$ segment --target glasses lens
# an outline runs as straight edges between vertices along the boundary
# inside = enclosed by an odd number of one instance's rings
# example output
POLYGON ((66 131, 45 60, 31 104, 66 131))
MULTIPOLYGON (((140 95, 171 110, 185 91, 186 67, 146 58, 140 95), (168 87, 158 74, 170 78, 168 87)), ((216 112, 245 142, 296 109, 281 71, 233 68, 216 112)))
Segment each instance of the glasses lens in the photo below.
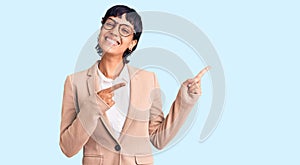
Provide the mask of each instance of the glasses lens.
MULTIPOLYGON (((118 28, 120 35, 121 35, 125 37, 126 37, 134 33, 134 30, 128 25, 124 24, 120 24, 119 26, 119 30, 118 28)), ((117 25, 118 23, 115 21, 111 19, 107 19, 103 26, 105 28, 103 29, 110 30, 114 29, 117 25)))
POLYGON ((121 24, 119 29, 119 33, 123 36, 128 36, 134 33, 133 32, 133 31, 131 27, 127 25, 123 24, 121 24))
POLYGON ((116 24, 115 22, 109 19, 104 23, 104 28, 108 30, 110 30, 114 28, 116 24))

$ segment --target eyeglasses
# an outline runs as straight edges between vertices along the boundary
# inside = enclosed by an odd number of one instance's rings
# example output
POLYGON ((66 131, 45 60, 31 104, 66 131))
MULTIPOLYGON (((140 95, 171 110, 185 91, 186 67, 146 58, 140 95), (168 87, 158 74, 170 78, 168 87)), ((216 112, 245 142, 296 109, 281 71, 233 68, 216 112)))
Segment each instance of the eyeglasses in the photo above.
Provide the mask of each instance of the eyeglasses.
POLYGON ((130 35, 135 33, 134 29, 132 29, 129 25, 125 24, 120 24, 114 20, 110 18, 109 17, 103 25, 103 28, 107 30, 110 30, 114 29, 117 25, 118 23, 119 25, 119 26, 118 30, 121 36, 126 37, 130 35))

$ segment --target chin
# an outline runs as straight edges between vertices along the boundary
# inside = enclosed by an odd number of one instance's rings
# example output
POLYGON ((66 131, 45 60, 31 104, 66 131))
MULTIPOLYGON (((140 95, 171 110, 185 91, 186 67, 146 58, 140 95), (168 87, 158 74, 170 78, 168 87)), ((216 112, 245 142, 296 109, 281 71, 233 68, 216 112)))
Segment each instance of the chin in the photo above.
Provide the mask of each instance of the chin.
POLYGON ((105 45, 101 45, 103 46, 100 46, 103 52, 104 55, 105 53, 118 55, 122 54, 122 56, 125 50, 123 52, 120 47, 114 47, 105 45))
POLYGON ((121 52, 116 50, 110 49, 112 48, 108 48, 106 49, 101 49, 103 50, 103 54, 117 55, 121 55, 119 54, 123 55, 123 52, 121 52))

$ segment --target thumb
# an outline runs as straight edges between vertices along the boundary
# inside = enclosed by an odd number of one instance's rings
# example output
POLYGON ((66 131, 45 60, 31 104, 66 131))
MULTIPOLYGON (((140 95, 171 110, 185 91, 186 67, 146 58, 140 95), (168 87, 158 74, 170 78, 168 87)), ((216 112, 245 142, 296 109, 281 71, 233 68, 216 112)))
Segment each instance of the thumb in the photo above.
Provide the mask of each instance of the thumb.
POLYGON ((194 81, 194 79, 188 79, 182 84, 185 86, 189 87, 189 84, 192 84, 194 81))

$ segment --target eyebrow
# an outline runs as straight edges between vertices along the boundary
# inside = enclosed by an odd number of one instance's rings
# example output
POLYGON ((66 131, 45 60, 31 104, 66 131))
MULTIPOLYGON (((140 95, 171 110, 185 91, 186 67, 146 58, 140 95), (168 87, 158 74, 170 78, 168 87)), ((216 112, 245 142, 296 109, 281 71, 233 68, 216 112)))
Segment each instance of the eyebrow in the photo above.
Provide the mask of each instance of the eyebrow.
MULTIPOLYGON (((115 22, 113 23, 121 24, 119 22, 112 18, 107 18, 109 19, 113 21, 115 22)), ((133 24, 132 26, 131 23, 129 24, 124 24, 122 25, 126 25, 132 28, 133 28, 133 24)), ((126 21, 127 21, 127 20, 126 19, 126 21)))

